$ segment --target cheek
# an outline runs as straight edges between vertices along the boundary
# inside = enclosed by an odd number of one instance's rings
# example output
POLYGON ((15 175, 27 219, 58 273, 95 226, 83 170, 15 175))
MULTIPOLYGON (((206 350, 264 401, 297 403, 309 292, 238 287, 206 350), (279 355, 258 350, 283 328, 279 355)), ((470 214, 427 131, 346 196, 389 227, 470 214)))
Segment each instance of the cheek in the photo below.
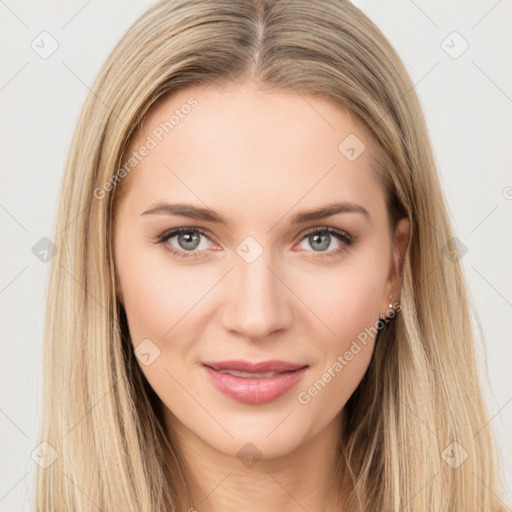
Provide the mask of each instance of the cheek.
POLYGON ((301 277, 297 279, 297 295, 305 298, 304 302, 308 305, 310 310, 324 325, 322 333, 326 335, 323 339, 330 345, 341 345, 357 336, 360 332, 374 324, 378 321, 385 277, 376 265, 364 260, 350 264, 342 264, 337 268, 324 269, 320 272, 309 273, 307 278, 301 277))
POLYGON ((155 392, 172 410, 186 410, 189 397, 182 387, 188 389, 191 385, 187 373, 182 371, 184 361, 193 344, 194 336, 189 335, 194 331, 192 308, 206 292, 205 283, 208 279, 194 279, 180 268, 166 264, 165 257, 162 253, 144 248, 136 249, 135 244, 130 252, 119 252, 120 256, 116 261, 131 340, 140 369, 155 392), (144 360, 145 354, 149 354, 148 358, 144 360))
POLYGON ((196 269, 195 274, 185 271, 178 266, 169 263, 163 249, 155 247, 137 247, 135 243, 129 251, 120 244, 116 261, 117 270, 122 291, 124 305, 133 342, 136 346, 142 339, 147 338, 163 341, 166 336, 171 336, 173 329, 206 292, 209 280, 202 272, 196 269))
MULTIPOLYGON (((335 414, 342 409, 362 379, 371 360, 378 324, 382 292, 386 277, 382 271, 386 262, 376 262, 371 256, 367 258, 362 258, 356 263, 339 267, 335 273, 330 270, 323 280, 312 280, 306 285, 309 291, 308 302, 313 310, 329 328, 320 327, 318 332, 309 338, 315 342, 318 360, 307 380, 298 391, 297 400, 325 422, 330 421, 335 414)), ((302 293, 306 293, 306 288, 302 288, 302 293)))

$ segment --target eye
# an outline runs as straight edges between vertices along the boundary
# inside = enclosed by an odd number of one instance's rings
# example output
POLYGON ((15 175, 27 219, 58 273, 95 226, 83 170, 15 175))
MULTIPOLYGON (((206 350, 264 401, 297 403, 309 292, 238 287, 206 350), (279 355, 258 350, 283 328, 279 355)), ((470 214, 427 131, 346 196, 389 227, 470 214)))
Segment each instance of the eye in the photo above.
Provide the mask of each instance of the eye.
MULTIPOLYGON (((202 253, 209 248, 207 241, 213 243, 211 239, 204 230, 199 228, 181 227, 166 231, 156 238, 155 243, 161 244, 176 257, 184 259, 189 258, 197 259, 202 253)), ((354 241, 353 237, 344 231, 336 228, 326 226, 312 228, 302 235, 301 244, 306 243, 317 253, 315 257, 322 258, 333 257, 339 255, 348 249, 348 248, 354 241), (326 251, 335 239, 339 244, 330 251, 326 251)))
POLYGON ((347 250, 350 245, 354 242, 352 236, 345 232, 336 228, 325 226, 327 227, 318 227, 308 230, 302 237, 301 244, 306 244, 313 248, 313 252, 320 253, 315 257, 325 258, 339 255, 347 250), (337 241, 337 246, 328 251, 325 251, 332 245, 333 241, 337 241))
POLYGON ((183 259, 188 258, 197 258, 200 252, 208 249, 207 244, 204 244, 202 238, 211 242, 211 239, 207 236, 206 232, 198 228, 181 227, 163 233, 156 239, 156 243, 163 244, 166 250, 170 251, 173 255, 183 259), (174 244, 170 242, 174 239, 176 239, 174 244))

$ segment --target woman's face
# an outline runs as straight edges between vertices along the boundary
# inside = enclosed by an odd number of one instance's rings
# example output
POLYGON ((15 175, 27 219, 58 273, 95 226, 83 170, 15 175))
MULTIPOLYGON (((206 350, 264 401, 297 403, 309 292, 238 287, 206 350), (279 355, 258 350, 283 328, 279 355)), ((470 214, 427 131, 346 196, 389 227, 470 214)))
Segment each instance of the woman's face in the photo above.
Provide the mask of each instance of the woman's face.
MULTIPOLYGON (((128 174, 118 206, 115 233, 115 261, 132 341, 139 364, 149 383, 165 405, 167 425, 195 435, 213 449, 234 457, 248 441, 268 458, 289 453, 328 428, 339 429, 342 409, 362 378, 371 358, 379 315, 387 314, 389 303, 396 301, 399 286, 384 193, 370 167, 371 142, 366 132, 344 110, 325 100, 292 92, 261 92, 249 85, 226 88, 188 88, 155 104, 146 116, 143 127, 125 155, 125 161, 137 150, 137 164, 128 174), (313 213, 335 205, 340 207, 328 216, 313 213), (264 365, 270 361, 283 361, 285 366, 264 365)), ((406 221, 400 222, 398 235, 406 237, 406 221)))

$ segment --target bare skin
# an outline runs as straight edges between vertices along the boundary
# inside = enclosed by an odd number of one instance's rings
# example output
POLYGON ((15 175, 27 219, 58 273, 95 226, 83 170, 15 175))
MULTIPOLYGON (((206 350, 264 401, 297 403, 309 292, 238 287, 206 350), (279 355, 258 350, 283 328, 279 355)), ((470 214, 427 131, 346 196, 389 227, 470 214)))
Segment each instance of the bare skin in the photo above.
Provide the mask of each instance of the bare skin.
POLYGON ((160 354, 148 365, 139 366, 164 405, 167 432, 178 453, 193 470, 195 482, 189 482, 194 496, 191 503, 180 490, 184 510, 211 511, 334 511, 341 493, 335 471, 345 406, 367 369, 376 339, 371 335, 355 349, 354 340, 379 320, 400 295, 399 265, 405 249, 409 226, 404 218, 391 234, 384 193, 370 166, 371 141, 366 131, 341 108, 326 100, 285 91, 262 92, 253 84, 228 87, 191 88, 176 93, 153 106, 128 153, 139 148, 153 131, 193 95, 198 104, 149 152, 127 177, 119 203, 115 231, 115 259, 120 285, 120 297, 125 307, 134 348, 148 339, 160 354), (309 365, 299 384, 278 398, 263 404, 244 404, 220 392, 205 375, 203 361, 233 359, 260 361, 276 359, 309 365), (184 203, 220 212, 228 225, 161 212, 144 213, 163 203, 184 203), (367 215, 356 209, 293 225, 290 220, 300 212, 343 201, 366 209, 367 215), (353 162, 337 147, 351 133, 367 147, 353 162), (201 229, 186 236, 175 234, 157 244, 157 236, 179 227, 201 229), (320 391, 307 392, 327 371, 332 376, 320 391), (244 446, 253 457, 251 464, 238 453, 244 446), (340 230, 348 239, 321 230, 328 227, 340 230), (342 370, 332 369, 342 356, 342 370), (249 263, 245 255, 259 256, 249 263), (182 259, 171 251, 189 256, 182 259))

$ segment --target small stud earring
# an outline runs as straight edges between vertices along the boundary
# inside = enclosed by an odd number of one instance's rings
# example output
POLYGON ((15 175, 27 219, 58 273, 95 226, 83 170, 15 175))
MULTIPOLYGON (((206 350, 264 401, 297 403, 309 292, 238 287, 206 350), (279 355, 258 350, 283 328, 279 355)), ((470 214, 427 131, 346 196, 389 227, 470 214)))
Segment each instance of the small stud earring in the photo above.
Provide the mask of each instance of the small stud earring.
POLYGON ((389 296, 390 302, 389 306, 388 304, 389 309, 393 309, 393 304, 391 303, 392 295, 389 296))

